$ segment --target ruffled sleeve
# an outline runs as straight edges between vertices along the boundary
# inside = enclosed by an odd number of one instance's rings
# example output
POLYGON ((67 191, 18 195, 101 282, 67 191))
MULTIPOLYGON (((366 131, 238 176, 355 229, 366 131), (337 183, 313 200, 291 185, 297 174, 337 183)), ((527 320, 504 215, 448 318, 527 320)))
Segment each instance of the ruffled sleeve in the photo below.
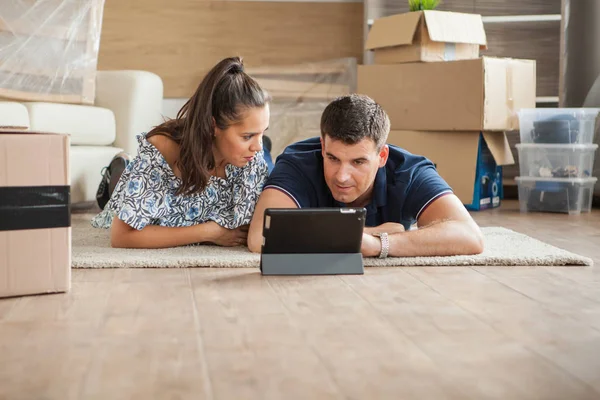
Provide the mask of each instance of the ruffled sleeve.
POLYGON ((92 226, 108 228, 115 216, 135 229, 140 230, 167 214, 169 208, 168 199, 168 181, 167 172, 158 160, 150 154, 142 152, 127 167, 116 186, 111 198, 103 211, 92 220, 92 226))
POLYGON ((251 162, 240 171, 236 176, 233 183, 233 197, 232 201, 233 209, 233 224, 235 228, 250 223, 258 200, 268 176, 268 168, 262 152, 259 152, 251 162))

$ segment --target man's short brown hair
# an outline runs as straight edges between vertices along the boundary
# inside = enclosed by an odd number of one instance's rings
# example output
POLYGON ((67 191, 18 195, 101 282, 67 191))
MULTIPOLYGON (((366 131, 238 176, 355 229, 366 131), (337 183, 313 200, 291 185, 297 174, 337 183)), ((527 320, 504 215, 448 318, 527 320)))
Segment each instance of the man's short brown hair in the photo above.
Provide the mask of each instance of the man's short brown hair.
POLYGON ((321 118, 321 132, 322 136, 327 135, 336 140, 339 140, 346 144, 355 144, 361 141, 365 138, 370 138, 375 143, 378 150, 386 143, 390 129, 390 120, 383 108, 368 96, 356 94, 352 94, 336 98, 325 109, 321 118))

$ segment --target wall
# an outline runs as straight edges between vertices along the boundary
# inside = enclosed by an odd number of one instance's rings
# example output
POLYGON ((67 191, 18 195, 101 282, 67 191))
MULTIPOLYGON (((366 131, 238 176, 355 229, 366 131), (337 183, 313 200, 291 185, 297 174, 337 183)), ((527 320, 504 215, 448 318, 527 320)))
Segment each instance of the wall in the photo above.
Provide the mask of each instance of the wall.
POLYGON ((600 74, 600 0, 563 0, 564 10, 563 29, 561 39, 563 47, 561 51, 561 79, 560 96, 561 106, 568 107, 581 107, 590 89, 600 74))
POLYGON ((290 1, 284 2, 264 1, 260 2, 183 0, 107 0, 105 6, 98 68, 103 70, 110 69, 145 69, 156 73, 164 80, 166 98, 184 98, 190 96, 208 69, 221 59, 233 55, 242 55, 247 66, 284 65, 347 57, 362 58, 363 0, 328 2, 319 1, 307 2, 290 1))

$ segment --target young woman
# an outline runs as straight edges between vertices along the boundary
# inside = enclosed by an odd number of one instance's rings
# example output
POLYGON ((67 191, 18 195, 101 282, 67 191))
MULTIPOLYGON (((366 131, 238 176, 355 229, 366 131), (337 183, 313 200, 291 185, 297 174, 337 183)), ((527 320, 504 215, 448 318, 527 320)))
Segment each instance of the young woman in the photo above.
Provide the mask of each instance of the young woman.
POLYGON ((138 136, 139 148, 138 155, 129 162, 123 156, 115 159, 109 168, 119 160, 123 171, 103 211, 93 219, 92 226, 100 228, 111 228, 111 243, 113 247, 140 248, 160 248, 199 243, 211 243, 224 246, 246 245, 248 225, 268 174, 267 166, 262 149, 263 135, 269 124, 269 95, 246 73, 241 59, 236 57, 222 60, 206 75, 194 94, 178 113, 177 118, 163 123, 147 133, 138 136))

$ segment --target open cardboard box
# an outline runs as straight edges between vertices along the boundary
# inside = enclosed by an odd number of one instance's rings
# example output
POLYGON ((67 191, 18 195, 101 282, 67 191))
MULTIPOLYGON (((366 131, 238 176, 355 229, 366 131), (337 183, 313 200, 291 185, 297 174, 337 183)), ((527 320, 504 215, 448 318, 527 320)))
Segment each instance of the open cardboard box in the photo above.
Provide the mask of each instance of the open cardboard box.
POLYGON ((505 133, 501 132, 433 132, 411 131, 391 131, 387 143, 396 145, 414 154, 425 156, 435 164, 439 173, 451 187, 456 195, 469 210, 481 210, 499 206, 503 197, 502 174, 502 166, 515 163, 505 133))
POLYGON ((0 297, 59 292, 66 292, 71 288, 71 234, 69 156, 69 136, 65 135, 36 133, 4 129, 0 131, 0 297))
POLYGON ((480 49, 487 49, 487 41, 481 15, 430 10, 432 11, 419 11, 389 16, 375 20, 369 32, 365 45, 365 49, 374 51, 374 63, 379 64, 388 64, 423 61, 427 62, 448 61, 479 58, 480 49))
POLYGON ((418 63, 379 65, 359 65, 358 70, 357 92, 369 96, 381 105, 390 117, 392 130, 404 130, 445 131, 449 130, 466 131, 510 131, 519 129, 517 111, 522 108, 535 108, 536 100, 536 64, 534 60, 523 60, 503 58, 483 57, 478 59, 435 63, 418 63))

